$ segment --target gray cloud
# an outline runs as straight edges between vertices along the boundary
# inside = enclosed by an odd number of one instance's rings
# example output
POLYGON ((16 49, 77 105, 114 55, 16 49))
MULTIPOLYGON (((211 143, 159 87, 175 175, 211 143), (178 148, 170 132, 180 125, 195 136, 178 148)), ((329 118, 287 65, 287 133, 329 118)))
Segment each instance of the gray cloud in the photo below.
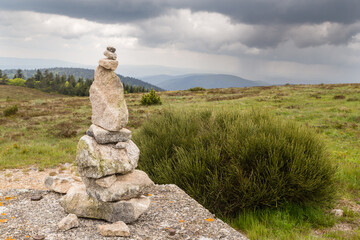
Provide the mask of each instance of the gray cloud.
POLYGON ((298 47, 303 48, 319 46, 327 44, 328 45, 343 45, 353 41, 354 36, 360 33, 360 22, 355 23, 347 25, 335 23, 326 22, 326 23, 315 25, 306 25, 300 26, 294 29, 290 29, 287 34, 288 38, 290 38, 298 47))
POLYGON ((254 0, 250 1, 246 0, 227 0, 221 1, 213 0, 209 0, 206 4, 202 1, 193 1, 192 9, 197 10, 216 11, 232 17, 232 19, 242 22, 253 24, 267 24, 271 23, 290 24, 319 23, 328 21, 342 23, 352 23, 360 20, 360 1, 356 0, 273 0, 254 0))
POLYGON ((96 62, 98 55, 107 43, 117 46, 124 62, 166 65, 187 67, 198 66, 205 69, 227 69, 245 77, 260 80, 270 77, 281 78, 300 76, 304 79, 346 79, 353 82, 359 77, 360 51, 360 0, 198 0, 50 0, 0 0, 0 34, 0 51, 4 55, 21 57, 26 56, 49 57, 81 62, 96 62))
POLYGON ((289 29, 289 26, 280 24, 278 25, 272 24, 270 25, 259 25, 253 26, 253 31, 250 32, 242 37, 242 41, 245 45, 249 47, 253 47, 262 49, 271 48, 275 48, 281 43, 285 41, 286 41, 286 34, 289 29))
POLYGON ((104 23, 125 22, 141 20, 161 15, 171 9, 187 8, 193 11, 202 11, 217 12, 230 17, 233 21, 254 24, 266 24, 270 23, 293 24, 320 23, 328 21, 348 24, 360 20, 360 0, 354 0, 250 0, 205 0, 201 1, 187 0, 120 0, 75 0, 2 0, 0 3, 0 9, 17 10, 26 10, 65 15, 78 18, 83 18, 104 23))
MULTIPOLYGON (((15 10, 24 10, 45 13, 56 14, 103 23, 130 23, 140 27, 144 34, 137 34, 142 44, 150 46, 175 45, 182 48, 197 49, 203 51, 218 51, 236 43, 240 43, 250 48, 257 48, 262 49, 275 48, 280 44, 287 41, 293 41, 297 47, 303 48, 327 44, 334 45, 347 45, 355 35, 360 32, 359 24, 360 20, 360 0, 239 0, 204 0, 200 1, 188 0, 79 0, 0 0, 0 9, 15 10), (228 39, 220 41, 217 36, 205 34, 205 39, 198 35, 203 30, 190 31, 192 26, 176 24, 179 19, 170 18, 181 9, 189 9, 193 14, 202 13, 219 13, 229 18, 229 25, 245 24, 252 27, 245 33, 240 31, 238 36, 232 36, 228 39), (327 30, 322 29, 322 24, 330 24, 327 30), (157 20, 166 18, 162 21, 157 20)), ((63 37, 74 38, 76 34, 63 37)), ((214 30, 221 32, 222 28, 214 30)), ((231 35, 228 31, 226 34, 231 35)))
POLYGON ((18 11, 20 10, 63 15, 76 18, 82 18, 103 23, 107 23, 128 22, 145 19, 157 16, 166 10, 161 3, 163 1, 137 0, 136 1, 130 0, 123 0, 119 1, 115 0, 60 0, 6 0, 0 2, 0 9, 14 10, 18 11))

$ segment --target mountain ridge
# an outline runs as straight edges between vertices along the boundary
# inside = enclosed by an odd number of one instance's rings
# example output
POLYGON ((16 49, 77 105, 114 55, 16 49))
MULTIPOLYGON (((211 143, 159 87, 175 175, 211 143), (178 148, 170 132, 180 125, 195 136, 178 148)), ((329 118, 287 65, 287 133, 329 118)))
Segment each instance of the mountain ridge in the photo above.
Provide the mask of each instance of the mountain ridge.
POLYGON ((195 87, 212 88, 218 88, 241 87, 264 86, 270 85, 266 83, 258 81, 253 81, 238 77, 238 76, 226 74, 209 74, 196 73, 192 74, 188 74, 175 76, 169 75, 161 75, 147 76, 140 79, 151 84, 155 84, 160 87, 167 90, 184 90, 195 87))

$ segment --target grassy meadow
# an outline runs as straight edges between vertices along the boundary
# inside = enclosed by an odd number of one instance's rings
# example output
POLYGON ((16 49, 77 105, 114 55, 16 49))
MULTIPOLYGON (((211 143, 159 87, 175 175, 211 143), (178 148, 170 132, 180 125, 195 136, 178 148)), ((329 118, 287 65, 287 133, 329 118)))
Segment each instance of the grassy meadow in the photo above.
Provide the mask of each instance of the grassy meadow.
MULTIPOLYGON (((243 232, 251 239, 360 239, 360 93, 360 84, 322 85, 295 85, 243 88, 213 89, 201 91, 172 91, 159 93, 163 105, 145 106, 140 104, 142 93, 125 94, 129 112, 129 122, 128 127, 135 136, 141 124, 155 114, 161 114, 162 110, 199 109, 229 109, 241 111, 252 109, 266 111, 286 119, 291 119, 315 129, 327 145, 330 161, 337 164, 337 202, 325 209, 314 206, 302 207, 288 205, 280 209, 269 209, 249 211, 239 215, 237 219, 225 219, 229 224, 243 232), (336 217, 330 213, 331 208, 339 208, 345 211, 343 217, 336 217)), ((28 168, 35 165, 41 169, 54 167, 61 163, 75 163, 76 143, 91 124, 91 107, 88 97, 69 97, 61 95, 44 93, 34 89, 5 85, 0 85, 0 170, 7 168, 28 168), (14 105, 18 106, 18 112, 14 115, 5 117, 2 111, 14 105)))

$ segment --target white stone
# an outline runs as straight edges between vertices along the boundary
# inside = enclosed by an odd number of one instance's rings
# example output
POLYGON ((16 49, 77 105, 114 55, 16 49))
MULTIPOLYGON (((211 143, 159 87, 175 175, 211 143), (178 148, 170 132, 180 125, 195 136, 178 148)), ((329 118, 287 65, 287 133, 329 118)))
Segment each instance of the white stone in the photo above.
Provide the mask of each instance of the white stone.
POLYGON ((119 236, 117 237, 126 236, 130 236, 130 230, 128 226, 123 222, 121 221, 119 221, 112 224, 102 225, 98 225, 98 232, 103 236, 109 237, 112 236, 114 237, 119 236))
POLYGON ((74 214, 69 214, 69 215, 62 219, 57 225, 59 230, 64 231, 66 231, 72 228, 79 227, 80 223, 79 225, 78 217, 74 214))
POLYGON ((131 131, 125 128, 123 128, 118 131, 109 131, 102 128, 94 124, 93 123, 87 131, 87 135, 94 137, 97 142, 101 144, 114 143, 121 142, 125 142, 131 139, 131 131))
POLYGON ((151 190, 154 185, 153 181, 150 179, 146 173, 140 170, 134 170, 133 172, 125 174, 121 174, 117 175, 114 182, 109 186, 105 187, 98 184, 100 179, 94 179, 83 177, 83 181, 86 187, 87 192, 90 196, 102 201, 106 202, 110 202, 129 199, 139 197, 142 195, 147 195, 151 190))
POLYGON ((71 177, 73 176, 63 175, 59 175, 57 176, 48 176, 45 180, 45 187, 50 190, 53 191, 60 193, 66 193, 75 182, 75 180, 71 177))
POLYGON ((339 209, 334 209, 330 212, 336 216, 340 216, 339 217, 343 216, 343 210, 339 209))
POLYGON ((104 68, 99 65, 95 71, 94 80, 90 88, 90 99, 92 107, 92 123, 106 130, 111 131, 120 131, 128 122, 128 110, 125 102, 123 85, 118 76, 112 71, 104 68))
POLYGON ((2 206, 0 206, 0 215, 2 213, 6 213, 6 212, 8 209, 6 207, 2 206))
POLYGON ((85 135, 78 142, 76 159, 77 163, 77 169, 80 176, 90 178, 100 178, 105 176, 112 175, 117 173, 124 174, 130 172, 136 168, 139 157, 140 151, 134 143, 130 139, 129 143, 125 149, 115 149, 113 144, 102 145, 97 143, 94 138, 89 136, 85 135))

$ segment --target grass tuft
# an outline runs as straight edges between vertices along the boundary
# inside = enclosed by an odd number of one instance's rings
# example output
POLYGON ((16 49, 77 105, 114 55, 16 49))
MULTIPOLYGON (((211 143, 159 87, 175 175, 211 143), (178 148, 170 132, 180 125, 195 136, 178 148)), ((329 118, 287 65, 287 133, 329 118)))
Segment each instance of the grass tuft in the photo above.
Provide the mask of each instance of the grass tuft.
POLYGON ((6 118, 8 116, 15 115, 18 111, 18 106, 16 105, 12 105, 14 106, 11 106, 3 110, 3 114, 6 118))
POLYGON ((207 89, 200 87, 196 87, 188 89, 188 91, 196 91, 194 92, 200 91, 204 91, 207 89))
POLYGON ((336 100, 342 99, 344 99, 347 98, 343 95, 336 95, 332 98, 336 100))

